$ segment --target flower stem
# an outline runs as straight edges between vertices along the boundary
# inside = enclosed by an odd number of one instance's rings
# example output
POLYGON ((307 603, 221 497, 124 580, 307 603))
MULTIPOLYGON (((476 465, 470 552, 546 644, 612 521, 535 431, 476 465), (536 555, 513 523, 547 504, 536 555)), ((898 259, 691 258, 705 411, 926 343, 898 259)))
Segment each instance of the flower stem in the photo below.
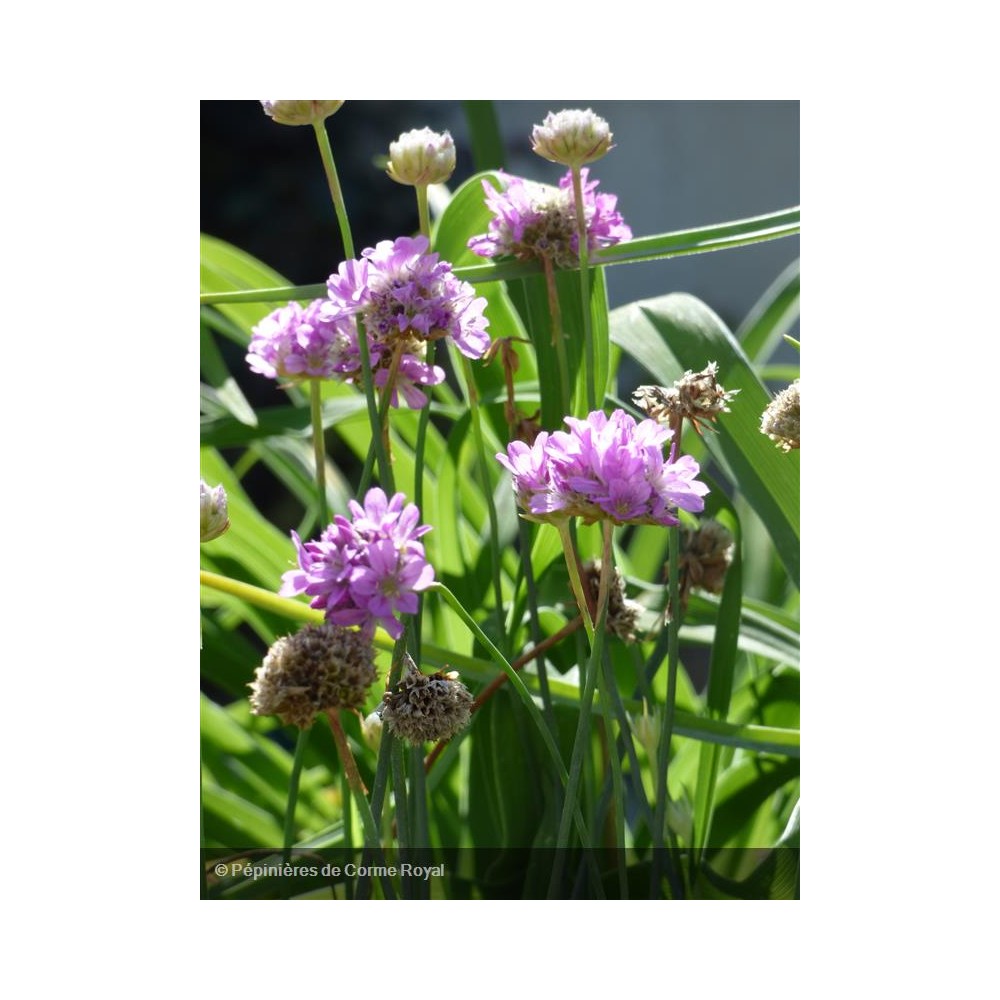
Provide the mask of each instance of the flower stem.
POLYGON ((362 497, 369 484, 373 470, 374 459, 378 460, 380 480, 387 493, 394 493, 394 485, 392 469, 383 445, 383 440, 380 431, 381 424, 378 406, 376 402, 369 346, 362 317, 356 317, 361 374, 371 430, 372 440, 357 494, 362 497))
POLYGON ((590 602, 583 587, 579 563, 570 533, 568 520, 560 520, 557 524, 573 592, 581 614, 590 645, 593 646, 595 631, 590 602))
POLYGON ((376 824, 367 798, 367 794, 350 747, 340 721, 339 710, 328 710, 327 714, 340 760, 360 814, 364 832, 365 846, 375 849, 380 848, 380 841, 376 824))
POLYGON ((490 529, 491 563, 498 632, 505 652, 509 651, 509 643, 506 629, 501 574, 501 557, 498 520, 489 473, 489 468, 482 426, 480 406, 471 363, 466 356, 456 351, 461 358, 466 392, 466 402, 469 408, 474 440, 483 492, 487 505, 490 529))
POLYGON ((576 166, 572 168, 574 196, 579 248, 581 301, 584 327, 584 348, 586 383, 586 393, 588 413, 597 408, 595 384, 596 377, 592 326, 589 297, 589 252, 580 167, 576 166))
MULTIPOLYGON (((624 798, 621 760, 618 750, 618 741, 613 739, 613 710, 610 692, 616 689, 616 685, 611 660, 605 647, 602 657, 604 691, 601 697, 601 706, 608 746, 613 794, 611 802, 613 817, 615 838, 613 846, 616 857, 619 880, 620 898, 628 899, 628 887, 625 866, 625 833, 624 798)), ((620 736, 624 738, 625 732, 620 721, 620 736)))
POLYGON ((353 240, 342 191, 337 172, 332 150, 324 120, 313 123, 320 152, 339 226, 346 259, 352 259, 355 255, 353 240))
POLYGON ((283 845, 285 853, 285 861, 290 860, 293 841, 295 824, 294 819, 299 790, 300 776, 303 764, 305 751, 309 738, 311 727, 307 727, 299 730, 294 751, 292 769, 289 781, 289 790, 286 808, 283 832, 283 845))
POLYGON ((552 343, 555 349, 559 376, 561 408, 564 414, 572 414, 572 393, 570 385, 568 361, 554 269, 551 258, 545 255, 542 259, 545 274, 549 308, 552 326, 552 343))
MULTIPOLYGON (((578 804, 579 785, 586 749, 590 744, 589 723, 598 670, 605 634, 610 575, 613 571, 613 552, 612 547, 613 521, 602 522, 604 540, 598 601, 598 620, 591 639, 591 652, 586 668, 577 728, 571 760, 568 784, 557 839, 557 852, 550 885, 550 893, 560 883, 564 861, 564 849, 568 848, 570 809, 578 804)), ((583 847, 588 847, 590 843, 584 842, 583 847)))
POLYGON ((320 379, 310 379, 310 393, 311 417, 315 463, 315 471, 318 494, 319 509, 319 523, 322 530, 330 521, 326 489, 326 458, 321 406, 322 404, 320 379))
POLYGON ((421 234, 426 237, 429 242, 431 237, 427 185, 417 185, 415 189, 418 207, 419 229, 421 234))

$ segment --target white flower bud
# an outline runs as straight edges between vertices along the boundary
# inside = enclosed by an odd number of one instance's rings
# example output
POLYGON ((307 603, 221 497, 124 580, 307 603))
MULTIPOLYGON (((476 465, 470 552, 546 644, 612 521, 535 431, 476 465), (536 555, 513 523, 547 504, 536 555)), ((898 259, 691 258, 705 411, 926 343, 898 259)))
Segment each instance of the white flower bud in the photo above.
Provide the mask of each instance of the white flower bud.
POLYGON ((390 144, 390 158, 387 168, 388 177, 401 184, 420 186, 437 183, 443 183, 450 178, 455 168, 456 154, 453 140, 449 132, 437 133, 426 127, 401 134, 398 139, 390 144))
POLYGON ((383 725, 381 717, 378 712, 373 712, 361 721, 361 732, 365 742, 371 750, 377 752, 381 743, 383 725))
POLYGON ((227 509, 227 498, 224 488, 220 485, 211 490, 203 479, 200 484, 200 514, 201 542, 205 542, 215 539, 224 533, 230 526, 227 509))
POLYGON ((288 125, 308 125, 318 121, 322 121, 336 112, 346 102, 342 100, 334 101, 261 100, 264 112, 277 123, 288 125))
POLYGON ((535 125, 532 132, 532 150, 548 160, 575 168, 600 159, 613 147, 612 136, 607 122, 591 110, 565 110, 547 115, 542 125, 535 125))

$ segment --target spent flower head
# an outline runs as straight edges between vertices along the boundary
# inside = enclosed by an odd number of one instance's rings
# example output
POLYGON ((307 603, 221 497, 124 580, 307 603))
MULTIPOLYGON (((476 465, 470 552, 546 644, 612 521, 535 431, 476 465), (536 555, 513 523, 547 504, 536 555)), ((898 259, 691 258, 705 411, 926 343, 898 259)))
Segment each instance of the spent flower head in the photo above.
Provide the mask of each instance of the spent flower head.
POLYGON ((222 535, 230 526, 228 515, 228 502, 226 493, 222 485, 212 488, 207 485, 205 481, 201 479, 200 486, 200 530, 202 543, 212 540, 222 535))
POLYGON ((796 379, 791 385, 777 395, 768 406, 762 415, 761 430, 785 452, 800 448, 800 380, 796 379))
POLYGON ((638 423, 622 410, 615 410, 608 418, 601 410, 590 413, 586 420, 565 417, 569 432, 540 433, 531 447, 519 441, 509 443, 506 455, 497 453, 497 460, 512 474, 514 491, 525 518, 548 523, 579 515, 587 523, 608 519, 614 523, 677 525, 676 508, 700 512, 709 488, 695 478, 700 470, 698 464, 689 455, 672 462, 664 461, 663 446, 672 433, 648 418, 638 423))
POLYGON ((311 725, 317 713, 343 708, 358 709, 363 705, 369 688, 375 680, 374 651, 370 636, 329 623, 307 625, 295 634, 278 639, 270 648, 252 683, 250 699, 252 713, 259 715, 277 714, 284 723, 306 728, 311 725))
POLYGON ((386 691, 381 708, 382 723, 397 737, 415 746, 429 741, 448 740, 467 727, 470 721, 473 699, 467 688, 459 681, 457 672, 451 671, 424 676, 410 659, 406 670, 395 691, 386 691))
POLYGON ((456 154, 454 142, 449 132, 438 133, 426 127, 402 133, 397 140, 390 144, 390 157, 387 167, 388 177, 401 184, 419 186, 446 182, 455 170, 456 154))
MULTIPOLYGON (((636 640, 636 628, 643 606, 625 596, 624 578, 620 569, 616 566, 609 582, 606 622, 607 630, 629 644, 636 640)), ((596 559, 585 564, 583 580, 596 607, 598 602, 602 559, 596 559)))
MULTIPOLYGON (((486 178, 482 180, 486 204, 495 215, 488 224, 488 232, 468 240, 468 247, 479 256, 494 257, 512 256, 522 260, 550 260, 556 267, 573 267, 579 263, 579 239, 576 221, 572 173, 567 173, 556 188, 500 172, 498 176, 503 187, 499 192, 486 178)), ((632 232, 616 208, 616 195, 597 192, 598 180, 588 181, 588 171, 584 168, 581 173, 588 251, 610 246, 632 238, 632 232)))
POLYGON ((309 125, 333 115, 346 102, 342 100, 336 101, 303 101, 281 100, 261 100, 261 104, 265 113, 277 123, 288 125, 309 125))
POLYGON ((455 278, 450 265, 428 251, 429 243, 424 236, 383 241, 363 251, 361 260, 345 261, 327 281, 329 299, 320 310, 325 319, 337 325, 347 323, 351 332, 351 347, 337 369, 348 383, 360 381, 361 359, 357 341, 357 319, 363 320, 376 387, 386 385, 395 356, 399 355, 392 403, 398 404, 397 389, 412 409, 426 405, 428 399, 420 387, 434 385, 444 380, 444 370, 426 363, 427 343, 448 337, 469 358, 481 358, 489 346, 488 320, 483 313, 487 299, 477 296, 472 286, 455 278))
POLYGON ((613 147, 612 136, 607 121, 589 109, 582 110, 572 109, 548 114, 541 125, 534 125, 532 133, 532 147, 534 152, 550 161, 577 168, 601 158, 613 147))
POLYGON ((740 390, 726 391, 717 380, 718 364, 711 361, 703 371, 695 374, 689 370, 669 387, 655 386, 640 386, 633 393, 633 400, 650 418, 659 422, 669 424, 672 418, 680 419, 687 418, 698 433, 711 422, 715 421, 718 414, 730 412, 728 404, 740 390))
POLYGON ((379 487, 368 490, 363 506, 350 500, 351 520, 338 514, 317 540, 303 543, 295 531, 292 536, 297 551, 299 568, 284 573, 280 595, 287 596, 306 594, 312 598, 311 607, 323 610, 327 621, 344 626, 358 625, 369 636, 379 624, 395 639, 403 633, 403 627, 396 615, 415 613, 418 607, 417 593, 427 588, 434 580, 434 569, 426 562, 423 544, 418 541, 431 527, 419 525, 420 511, 399 492, 389 499, 379 487))
MULTIPOLYGON (((681 589, 685 594, 693 586, 714 594, 721 594, 727 570, 733 559, 734 551, 734 537, 723 525, 711 518, 701 522, 696 530, 687 529, 683 530, 683 539, 679 564, 681 576, 681 589)), ((665 575, 668 567, 664 567, 665 575)))

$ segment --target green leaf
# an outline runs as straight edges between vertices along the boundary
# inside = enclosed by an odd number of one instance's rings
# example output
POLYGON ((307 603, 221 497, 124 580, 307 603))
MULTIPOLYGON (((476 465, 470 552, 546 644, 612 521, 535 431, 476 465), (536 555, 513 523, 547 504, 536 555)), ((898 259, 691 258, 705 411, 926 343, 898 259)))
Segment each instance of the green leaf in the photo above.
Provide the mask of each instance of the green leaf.
POLYGON ((492 170, 501 168, 506 160, 504 145, 493 101, 484 100, 480 101, 461 101, 469 128, 470 140, 475 167, 479 171, 492 170))
POLYGON ((771 399, 752 369, 750 362, 723 322, 702 302, 687 294, 675 293, 615 309, 611 315, 611 338, 648 371, 656 382, 667 387, 687 370, 700 371, 711 361, 718 362, 720 382, 728 389, 741 390, 730 406, 732 412, 720 415, 717 423, 718 433, 706 433, 705 440, 714 457, 721 462, 766 527, 785 568, 795 585, 799 585, 799 453, 782 453, 759 429, 760 416, 771 399))
POLYGON ((737 330, 735 335, 749 358, 756 363, 766 360, 785 334, 791 330, 799 315, 799 260, 790 264, 772 284, 748 314, 737 330))

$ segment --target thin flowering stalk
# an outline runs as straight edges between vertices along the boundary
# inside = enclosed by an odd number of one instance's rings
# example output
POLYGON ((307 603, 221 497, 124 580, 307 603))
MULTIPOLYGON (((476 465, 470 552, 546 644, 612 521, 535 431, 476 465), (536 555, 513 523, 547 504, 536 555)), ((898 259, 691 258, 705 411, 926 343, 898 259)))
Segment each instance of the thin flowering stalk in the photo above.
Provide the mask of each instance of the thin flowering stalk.
POLYGON ((595 628, 591 606, 582 583, 580 566, 576 551, 570 532, 570 527, 568 519, 562 519, 556 523, 563 549, 572 588, 580 612, 590 645, 594 644, 595 628))
POLYGON ((545 275, 549 308, 552 325, 552 341, 556 354, 560 386, 560 400, 563 413, 571 413, 572 391, 570 386, 568 361, 553 263, 551 257, 545 256, 542 260, 545 275))
POLYGON ((623 782, 617 740, 612 740, 613 728, 613 711, 609 693, 616 685, 608 650, 604 647, 602 654, 604 689, 601 694, 601 703, 604 726, 608 744, 612 789, 613 793, 610 803, 614 828, 614 840, 613 847, 616 858, 619 881, 620 899, 629 899, 625 859, 625 826, 623 782))
POLYGON ((594 354, 592 323, 590 312, 589 279, 589 252, 581 171, 580 166, 574 166, 572 170, 575 210, 577 224, 580 271, 581 304, 584 328, 584 346, 587 408, 588 412, 593 411, 599 403, 603 406, 603 393, 600 401, 596 400, 595 377, 596 360, 594 354))
POLYGON ((303 764, 305 750, 312 727, 308 727, 299 730, 297 737, 289 783, 289 790, 283 829, 283 845, 285 852, 285 862, 291 859, 291 850, 294 840, 294 817, 299 792, 300 776, 303 764))
POLYGON ((419 229, 420 233, 426 237, 430 242, 431 235, 427 185, 418 185, 415 187, 418 209, 419 229))
MULTIPOLYGON (((370 483, 376 458, 378 462, 380 480, 391 493, 395 488, 391 464, 384 447, 382 435, 378 432, 382 424, 375 395, 369 348, 362 318, 358 315, 357 322, 361 374, 372 434, 372 439, 358 489, 359 497, 366 491, 370 483)), ((385 398, 391 400, 391 392, 385 398)))
POLYGON ((391 747, 390 762, 394 795, 396 823, 396 836, 399 848, 404 851, 410 847, 410 821, 407 800, 407 792, 403 760, 404 747, 401 740, 393 739, 391 747))
POLYGON ((321 390, 320 379, 310 379, 310 399, 313 440, 319 508, 319 525, 326 525, 330 521, 327 501, 325 469, 326 459, 321 407, 321 390))
POLYGON ((348 259, 353 258, 355 254, 353 241, 345 203, 337 172, 332 150, 324 120, 313 123, 320 152, 339 226, 345 255, 348 259))
MULTIPOLYGON (((603 532, 603 549, 598 601, 597 622, 591 644, 591 651, 585 673, 576 733, 563 809, 557 837, 557 856, 550 883, 550 896, 561 880, 565 851, 569 844, 570 826, 570 809, 579 805, 577 801, 586 748, 590 745, 590 729, 589 724, 599 665, 605 638, 609 583, 613 567, 612 535, 614 524, 605 520, 602 524, 603 532)), ((591 846, 589 842, 583 841, 584 848, 591 846)))

